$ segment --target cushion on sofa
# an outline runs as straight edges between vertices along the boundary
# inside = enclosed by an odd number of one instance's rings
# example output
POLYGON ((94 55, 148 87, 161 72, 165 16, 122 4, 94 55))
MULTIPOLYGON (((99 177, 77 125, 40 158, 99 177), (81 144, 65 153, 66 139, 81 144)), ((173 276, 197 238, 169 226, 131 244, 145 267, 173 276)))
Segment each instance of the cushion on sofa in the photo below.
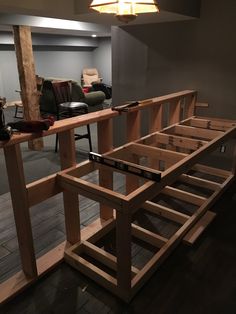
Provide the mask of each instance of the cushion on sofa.
POLYGON ((105 95, 104 93, 100 91, 96 92, 92 92, 84 94, 82 89, 80 85, 76 81, 64 78, 59 78, 51 77, 49 78, 45 78, 42 90, 42 94, 40 97, 40 110, 43 112, 49 113, 56 114, 57 110, 56 104, 53 92, 52 85, 52 81, 71 81, 72 85, 72 101, 76 101, 85 102, 89 107, 89 112, 103 109, 102 105, 105 99, 105 95))

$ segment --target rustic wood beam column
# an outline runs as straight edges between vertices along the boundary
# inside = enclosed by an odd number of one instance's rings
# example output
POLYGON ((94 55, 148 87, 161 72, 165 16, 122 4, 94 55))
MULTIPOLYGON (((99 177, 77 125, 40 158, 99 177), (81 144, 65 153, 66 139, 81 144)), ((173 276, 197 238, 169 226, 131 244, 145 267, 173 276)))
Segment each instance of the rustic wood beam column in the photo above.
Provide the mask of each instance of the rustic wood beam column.
MULTIPOLYGON (((32 45, 31 31, 30 27, 26 26, 13 26, 13 30, 15 47, 18 69, 21 92, 21 97, 24 110, 24 118, 27 120, 36 120, 40 119, 39 96, 37 89, 36 77, 34 61, 32 45)), ((43 140, 40 138, 29 142, 29 149, 40 150, 43 148, 43 140)))

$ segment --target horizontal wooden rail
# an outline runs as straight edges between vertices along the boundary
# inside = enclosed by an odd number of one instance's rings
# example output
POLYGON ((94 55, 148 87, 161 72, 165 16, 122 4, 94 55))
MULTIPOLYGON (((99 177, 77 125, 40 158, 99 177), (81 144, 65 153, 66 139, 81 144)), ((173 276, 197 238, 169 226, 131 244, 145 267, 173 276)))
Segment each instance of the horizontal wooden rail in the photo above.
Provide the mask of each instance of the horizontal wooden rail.
MULTIPOLYGON (((84 241, 82 245, 83 248, 86 254, 103 264, 111 269, 115 271, 117 271, 117 258, 113 255, 108 252, 87 241, 84 241)), ((133 275, 135 275, 140 271, 137 268, 132 266, 131 270, 133 275)))
POLYGON ((220 131, 225 131, 234 126, 236 126, 236 123, 233 122, 217 121, 212 120, 208 119, 209 120, 204 119, 194 118, 189 121, 190 126, 195 127, 208 129, 220 131))
POLYGON ((173 127, 174 133, 186 136, 193 136, 199 138, 203 138, 207 140, 211 140, 223 134, 223 132, 219 131, 212 130, 193 127, 181 125, 180 125, 173 127))
POLYGON ((168 240, 168 239, 165 238, 153 232, 143 228, 142 227, 135 224, 132 224, 132 235, 145 242, 146 242, 155 247, 160 248, 164 245, 165 245, 168 240))
POLYGON ((184 224, 190 217, 190 216, 177 211, 173 209, 167 207, 150 201, 146 201, 142 207, 146 210, 154 214, 176 222, 180 224, 184 224))
POLYGON ((214 130, 225 131, 232 127, 236 126, 236 122, 235 120, 217 119, 217 120, 213 118, 194 117, 193 117, 194 118, 190 119, 189 124, 190 126, 197 127, 205 128, 214 130))
POLYGON ((28 196, 29 205, 30 207, 39 203, 61 192, 62 191, 56 183, 56 180, 57 174, 53 174, 51 175, 43 178, 33 182, 26 185, 28 196))
POLYGON ((20 134, 15 133, 12 137, 10 141, 0 142, 0 148, 1 148, 19 143, 28 142, 26 141, 33 140, 33 139, 47 136, 65 131, 69 130, 86 125, 112 118, 119 115, 117 112, 113 111, 110 109, 107 109, 99 111, 90 113, 70 118, 57 121, 55 121, 54 125, 50 127, 50 129, 46 131, 35 133, 18 133, 20 134))
MULTIPOLYGON (((39 133, 17 133, 12 136, 11 140, 4 142, 0 141, 0 148, 25 142, 38 138, 47 136, 58 133, 85 125, 113 118, 121 114, 110 109, 107 109, 91 113, 57 121, 54 124, 48 131, 44 131, 39 133)), ((143 101, 143 104, 131 109, 133 111, 135 111, 150 107, 159 104, 168 103, 176 99, 184 98, 184 97, 197 94, 197 92, 193 90, 182 91, 177 93, 173 93, 168 95, 157 97, 143 101)))
POLYGON ((163 96, 161 96, 145 100, 141 101, 139 106, 131 107, 129 110, 129 112, 133 112, 139 110, 145 109, 152 106, 161 105, 167 103, 171 103, 171 102, 180 100, 182 98, 189 96, 195 97, 197 94, 198 93, 194 90, 186 90, 184 91, 178 92, 163 96))
POLYGON ((185 174, 182 174, 179 178, 180 181, 191 185, 199 187, 204 188, 215 191, 216 190, 220 188, 221 186, 220 184, 212 181, 200 178, 185 174))
POLYGON ((195 164, 192 169, 199 172, 207 174, 218 177, 227 178, 228 178, 229 175, 231 175, 231 172, 229 171, 217 168, 208 166, 201 164, 195 164))
POLYGON ((180 200, 193 204, 197 206, 201 206, 206 200, 206 198, 196 195, 192 193, 188 192, 178 189, 168 186, 166 186, 162 191, 162 193, 166 195, 171 196, 180 200))
POLYGON ((182 153, 160 148, 149 146, 144 145, 135 143, 128 146, 127 145, 127 150, 135 154, 143 156, 147 156, 151 158, 156 158, 162 160, 163 160, 174 163, 179 161, 188 155, 183 153, 182 153))
POLYGON ((148 139, 150 140, 148 141, 153 140, 154 143, 159 143, 167 145, 172 145, 178 147, 194 150, 196 150, 207 143, 207 141, 198 140, 189 138, 187 137, 172 135, 162 133, 158 133, 153 135, 153 139, 148 139))

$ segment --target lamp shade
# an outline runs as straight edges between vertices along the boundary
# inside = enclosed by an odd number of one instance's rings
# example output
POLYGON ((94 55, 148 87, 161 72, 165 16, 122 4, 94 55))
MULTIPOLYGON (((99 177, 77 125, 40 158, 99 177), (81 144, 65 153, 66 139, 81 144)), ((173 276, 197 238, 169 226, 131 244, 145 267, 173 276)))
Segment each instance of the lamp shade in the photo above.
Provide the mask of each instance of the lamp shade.
POLYGON ((156 0, 139 0, 141 1, 133 0, 115 0, 117 1, 109 0, 93 0, 90 6, 90 8, 91 8, 101 13, 112 13, 118 15, 135 15, 140 13, 159 12, 157 5, 156 0))

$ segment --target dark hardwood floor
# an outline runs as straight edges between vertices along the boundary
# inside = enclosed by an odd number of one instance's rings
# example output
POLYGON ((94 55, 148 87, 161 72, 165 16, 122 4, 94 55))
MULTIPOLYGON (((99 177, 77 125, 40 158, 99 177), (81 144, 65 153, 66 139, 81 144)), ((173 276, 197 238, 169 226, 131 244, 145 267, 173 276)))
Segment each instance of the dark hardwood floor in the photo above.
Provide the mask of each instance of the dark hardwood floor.
MULTIPOLYGON (((68 265, 63 263, 53 271, 30 288, 0 308, 0 313, 109 313, 147 313, 170 314, 236 314, 236 230, 235 226, 236 216, 236 184, 234 184, 215 205, 213 209, 218 213, 216 218, 192 248, 182 244, 178 247, 134 298, 131 303, 127 305, 68 265)), ((54 200, 50 200, 50 202, 39 215, 35 214, 32 224, 39 222, 38 227, 33 230, 36 243, 37 253, 41 254, 47 248, 64 239, 63 213, 61 208, 57 205, 49 209, 54 202, 59 203, 59 195, 54 200), (48 224, 49 219, 50 215, 54 215, 53 222, 48 224)), ((1 280, 19 267, 17 260, 16 245, 14 240, 9 240, 1 249, 1 280)), ((84 203, 83 225, 98 214, 97 205, 82 199, 84 203)), ((9 232, 14 233, 10 224, 9 232)), ((3 196, 7 205, 7 195, 3 196)), ((6 218, 8 213, 2 213, 6 218)))

